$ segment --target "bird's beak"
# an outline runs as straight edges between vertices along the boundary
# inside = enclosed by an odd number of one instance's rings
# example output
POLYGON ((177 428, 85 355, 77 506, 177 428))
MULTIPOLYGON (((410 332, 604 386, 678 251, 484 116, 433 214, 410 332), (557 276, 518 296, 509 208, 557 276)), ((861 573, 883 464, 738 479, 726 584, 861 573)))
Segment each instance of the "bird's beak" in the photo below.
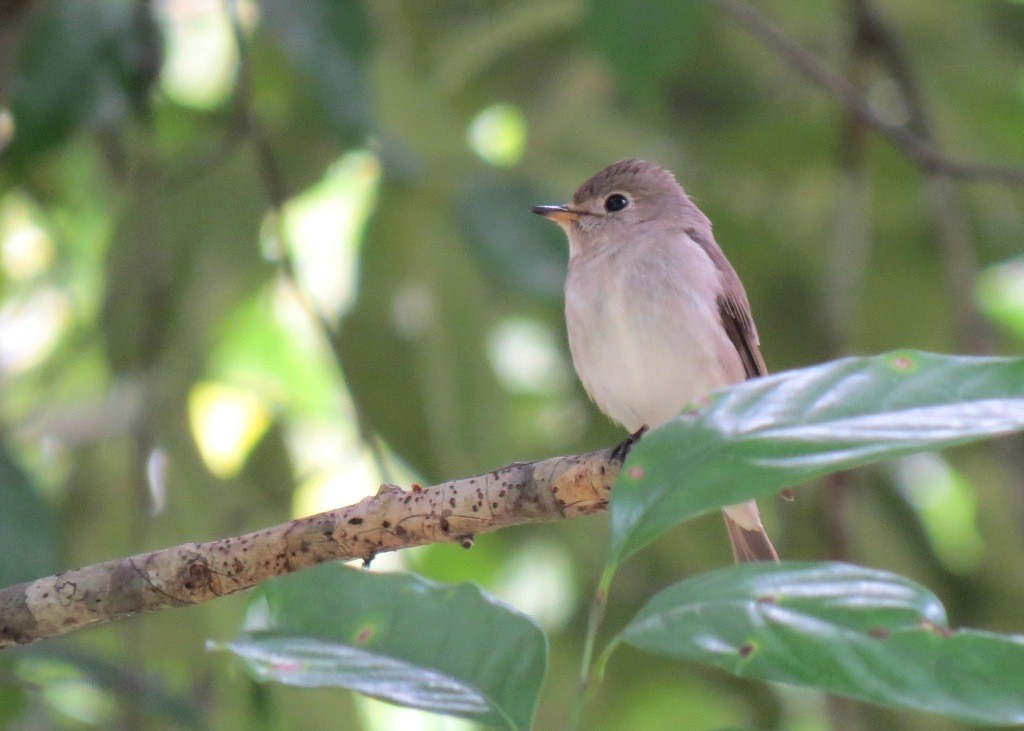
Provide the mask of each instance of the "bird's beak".
POLYGON ((532 208, 532 212, 554 221, 560 224, 572 222, 578 220, 582 213, 575 211, 564 205, 543 205, 532 208))

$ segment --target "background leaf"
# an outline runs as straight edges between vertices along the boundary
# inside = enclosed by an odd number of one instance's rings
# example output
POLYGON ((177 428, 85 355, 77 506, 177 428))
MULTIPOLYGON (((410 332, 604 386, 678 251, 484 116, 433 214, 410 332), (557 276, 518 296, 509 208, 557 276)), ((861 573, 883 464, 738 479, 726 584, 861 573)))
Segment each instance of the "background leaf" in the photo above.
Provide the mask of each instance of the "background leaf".
POLYGON ((159 34, 149 13, 124 3, 110 0, 98 0, 85 3, 58 3, 46 6, 35 18, 19 61, 12 91, 12 111, 18 130, 9 148, 4 151, 4 161, 19 169, 38 155, 60 144, 84 126, 100 128, 118 125, 133 112, 141 111, 145 107, 150 87, 159 72, 162 59, 159 34))
POLYGON ((5 586, 31 580, 50 573, 55 568, 55 538, 52 525, 52 511, 35 489, 28 474, 17 464, 6 450, 0 449, 0 554, 0 585, 5 586))
POLYGON ((612 494, 612 561, 619 562, 644 546, 668 527, 696 515, 773 492, 820 475, 918 451, 947 447, 1024 428, 1024 359, 968 358, 913 352, 899 352, 868 358, 851 358, 746 382, 720 393, 706 409, 688 413, 643 438, 631 454, 612 494))
POLYGON ((560 297, 565 276, 568 255, 565 237, 561 230, 539 219, 533 220, 524 214, 544 198, 533 186, 497 180, 492 176, 474 178, 466 188, 461 206, 467 242, 498 285, 513 291, 540 297, 560 297))
POLYGON ((1024 723, 1024 637, 969 630, 949 631, 943 607, 933 594, 911 581, 889 573, 844 564, 785 563, 736 565, 689 579, 661 591, 645 605, 618 638, 642 650, 678 659, 712 663, 740 676, 806 686, 874 702, 953 716, 977 723, 1024 723))
POLYGON ((308 687, 341 686, 402 705, 468 718, 509 729, 530 728, 546 666, 547 643, 540 629, 528 618, 495 601, 472 584, 440 585, 412 575, 376 574, 331 564, 261 585, 250 600, 240 637, 224 646, 244 658, 257 678, 308 687))
POLYGON ((308 80, 312 91, 339 140, 349 144, 358 142, 368 129, 370 122, 370 101, 365 82, 365 65, 373 44, 373 38, 361 4, 352 0, 306 0, 300 4, 278 0, 260 0, 260 7, 270 30, 278 39, 286 55, 308 80))
POLYGON ((702 27, 704 4, 693 0, 653 0, 649 2, 633 4, 606 0, 590 0, 588 4, 587 29, 592 45, 603 57, 612 73, 619 77, 625 90, 640 97, 653 98, 667 79, 678 75, 687 62, 689 55, 702 27))

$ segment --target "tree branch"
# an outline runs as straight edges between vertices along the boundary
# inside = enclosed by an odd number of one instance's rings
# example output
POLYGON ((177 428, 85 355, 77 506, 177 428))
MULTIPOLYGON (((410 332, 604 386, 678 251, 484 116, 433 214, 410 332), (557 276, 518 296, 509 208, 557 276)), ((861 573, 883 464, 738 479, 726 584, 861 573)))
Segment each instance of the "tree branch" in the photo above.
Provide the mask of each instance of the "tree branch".
POLYGON ((897 149, 924 171, 959 179, 985 180, 1005 185, 1024 185, 1024 168, 953 158, 909 128, 885 120, 875 112, 869 100, 848 80, 828 67, 817 58, 783 33, 755 8, 743 0, 714 0, 719 8, 799 74, 827 92, 850 112, 891 142, 897 149))
POLYGON ((0 650, 138 613, 196 604, 252 587, 265 580, 331 560, 363 559, 367 563, 379 553, 433 543, 457 542, 469 549, 475 535, 518 524, 574 518, 607 510, 611 486, 621 467, 609 449, 580 455, 568 455, 530 463, 515 463, 492 472, 407 491, 393 485, 382 485, 377 494, 352 505, 243 535, 196 544, 192 543, 94 565, 0 590, 0 650))

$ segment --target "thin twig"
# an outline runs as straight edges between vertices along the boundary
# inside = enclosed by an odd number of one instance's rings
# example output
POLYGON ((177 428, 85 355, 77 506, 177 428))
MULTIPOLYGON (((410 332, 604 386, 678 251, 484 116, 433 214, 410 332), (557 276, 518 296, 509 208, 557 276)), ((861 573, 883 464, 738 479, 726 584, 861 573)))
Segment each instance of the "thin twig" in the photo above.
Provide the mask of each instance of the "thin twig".
MULTIPOLYGON (((925 170, 926 202, 936 223, 938 237, 942 248, 942 257, 951 294, 954 333, 963 351, 978 354, 993 352, 993 331, 975 306, 974 285, 977 273, 977 263, 967 214, 963 200, 952 178, 943 170, 925 170)), ((877 59, 893 81, 901 102, 909 113, 908 128, 929 144, 935 144, 935 132, 924 97, 900 40, 869 0, 850 0, 851 12, 865 50, 877 59)))
POLYGON ((729 16, 798 73, 828 93, 848 110, 873 128, 924 171, 943 174, 958 179, 986 181, 1006 185, 1024 185, 1024 167, 1012 167, 978 161, 964 160, 951 157, 908 127, 885 120, 875 112, 869 100, 851 83, 783 33, 755 8, 743 0, 714 0, 720 10, 729 16))

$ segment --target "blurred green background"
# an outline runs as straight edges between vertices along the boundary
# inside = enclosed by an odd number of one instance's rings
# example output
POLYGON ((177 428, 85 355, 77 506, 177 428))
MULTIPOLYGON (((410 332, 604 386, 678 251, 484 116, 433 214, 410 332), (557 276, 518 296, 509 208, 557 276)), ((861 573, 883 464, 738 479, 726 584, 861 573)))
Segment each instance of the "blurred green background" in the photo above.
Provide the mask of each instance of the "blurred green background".
MULTIPOLYGON (((533 204, 563 202, 586 177, 621 157, 646 157, 668 166, 715 224, 716 235, 746 284, 771 370, 905 346, 947 352, 1020 352, 1024 325, 1024 191, 992 184, 930 178, 789 69, 711 2, 575 0, 237 0, 7 0, 0 13, 0 585, 163 546, 227 536, 359 500, 383 481, 426 484, 527 460, 613 445, 624 436, 589 404, 572 371, 563 330, 560 287, 567 254, 561 232, 528 212, 533 204)), ((246 597, 234 596, 201 606, 146 616, 0 654, 0 723, 10 728, 249 728, 454 729, 468 724, 400 710, 337 691, 258 686, 228 654, 205 652, 205 640, 233 637, 246 597)), ((956 624, 1024 633, 1024 452, 1018 439, 948 453, 918 456, 797 492, 797 502, 763 505, 769 529, 785 558, 838 558, 903 573, 938 592, 956 624)), ((1024 4, 1007 0, 957 2, 783 0, 761 4, 785 32, 859 85, 884 120, 930 130, 958 157, 1024 164, 1024 4)), ((588 600, 604 558, 607 521, 595 518, 481 535, 473 550, 436 546, 378 558, 373 568, 413 570, 440 581, 473 580, 536 618, 550 634, 553 655, 537 728, 561 729, 572 699, 588 600)), ((626 649, 617 654, 584 724, 587 729, 770 728, 801 729, 952 729, 957 723, 743 681, 704 667, 678 665, 626 649)), ((659 587, 731 560, 720 518, 711 515, 674 531, 625 565, 614 585, 607 627, 617 628, 659 587)))

